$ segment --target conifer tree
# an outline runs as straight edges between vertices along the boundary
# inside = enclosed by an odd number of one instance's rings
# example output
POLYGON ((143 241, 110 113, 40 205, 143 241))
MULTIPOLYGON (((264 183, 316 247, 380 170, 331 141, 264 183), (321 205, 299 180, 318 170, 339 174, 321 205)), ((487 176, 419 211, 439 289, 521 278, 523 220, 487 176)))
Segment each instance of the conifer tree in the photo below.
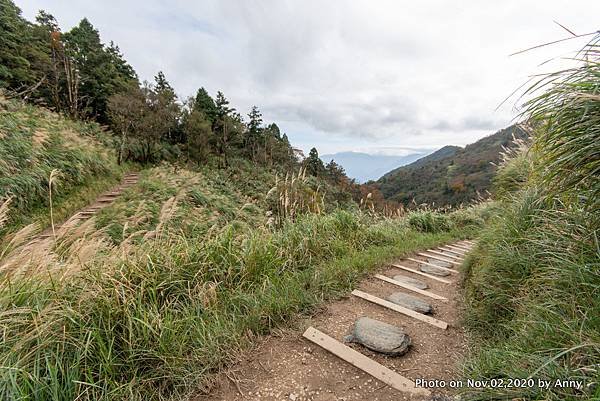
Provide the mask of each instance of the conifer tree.
POLYGON ((204 87, 201 87, 197 92, 195 99, 194 106, 195 109, 203 113, 208 120, 213 124, 215 123, 217 115, 217 111, 215 103, 204 87))
POLYGON ((325 168, 322 161, 319 156, 317 149, 313 147, 310 151, 308 157, 304 161, 304 167, 306 168, 306 172, 314 176, 321 177, 325 174, 325 168))
POLYGON ((248 130, 246 140, 246 146, 250 153, 252 160, 256 162, 262 137, 262 130, 261 126, 263 121, 262 116, 257 106, 253 106, 250 113, 248 115, 249 119, 248 126, 248 130))

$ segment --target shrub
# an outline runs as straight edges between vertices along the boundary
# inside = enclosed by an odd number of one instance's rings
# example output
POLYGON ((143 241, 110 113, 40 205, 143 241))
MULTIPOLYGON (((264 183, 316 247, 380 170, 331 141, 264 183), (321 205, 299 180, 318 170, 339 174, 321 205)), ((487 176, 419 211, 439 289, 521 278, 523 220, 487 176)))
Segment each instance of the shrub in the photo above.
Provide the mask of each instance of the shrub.
POLYGON ((427 233, 436 233, 445 231, 449 231, 453 227, 452 222, 448 216, 439 212, 428 210, 420 210, 409 213, 408 218, 409 225, 416 230, 427 233))

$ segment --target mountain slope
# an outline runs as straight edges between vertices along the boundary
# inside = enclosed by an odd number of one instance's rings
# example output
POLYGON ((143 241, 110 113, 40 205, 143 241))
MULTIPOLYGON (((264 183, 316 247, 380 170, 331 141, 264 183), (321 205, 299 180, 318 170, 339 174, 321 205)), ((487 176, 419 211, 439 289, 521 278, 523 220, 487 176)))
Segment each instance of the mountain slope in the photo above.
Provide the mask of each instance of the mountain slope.
POLYGON ((321 158, 325 164, 333 159, 337 163, 343 167, 348 177, 356 179, 360 183, 377 179, 390 170, 410 163, 418 159, 427 153, 423 151, 416 151, 415 153, 403 156, 399 155, 375 155, 358 152, 341 152, 333 154, 322 155, 321 158))
MULTIPOLYGON (((93 199, 100 192, 111 187, 120 179, 123 167, 117 166, 115 152, 109 143, 111 139, 108 133, 103 132, 99 124, 70 120, 41 108, 6 99, 0 95, 0 202, 7 200, 10 204, 10 212, 7 217, 7 226, 13 228, 38 220, 33 217, 38 211, 45 215, 49 205, 49 180, 52 173, 53 188, 52 193, 54 218, 59 219, 67 216, 93 199), (77 190, 82 190, 78 197, 74 195, 77 190), (69 205, 62 204, 69 197, 69 205)), ((4 230, 0 229, 0 238, 7 228, 6 226, 4 230)))
POLYGON ((392 200, 408 204, 414 200, 417 204, 425 203, 439 206, 450 205, 455 206, 475 199, 478 193, 483 193, 490 189, 491 181, 496 168, 492 163, 498 162, 502 146, 509 146, 514 138, 526 138, 526 133, 520 128, 514 125, 497 132, 463 148, 452 146, 446 146, 428 156, 406 166, 401 167, 386 174, 377 181, 377 185, 386 199, 392 200))

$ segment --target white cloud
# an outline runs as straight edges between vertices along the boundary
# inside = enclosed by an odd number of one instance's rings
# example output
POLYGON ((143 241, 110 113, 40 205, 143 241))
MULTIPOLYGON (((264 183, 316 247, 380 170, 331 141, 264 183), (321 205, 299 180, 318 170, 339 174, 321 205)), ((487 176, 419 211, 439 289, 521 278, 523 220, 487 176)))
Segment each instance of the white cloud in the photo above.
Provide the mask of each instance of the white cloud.
MULTIPOLYGON (((515 0, 500 2, 426 0, 417 2, 383 1, 218 1, 102 1, 16 0, 29 19, 42 7, 55 15, 63 27, 68 28, 85 16, 99 29, 104 41, 114 40, 143 79, 150 79, 161 69, 181 95, 189 95, 202 85, 213 93, 221 89, 241 112, 246 113, 254 103, 262 109, 265 121, 276 121, 295 144, 307 150, 315 144, 323 153, 341 150, 410 147, 440 147, 446 144, 464 145, 507 125, 515 115, 513 99, 496 111, 497 106, 530 75, 539 72, 538 65, 549 58, 569 54, 583 44, 581 40, 512 57, 507 55, 523 48, 564 37, 566 33, 551 21, 557 20, 579 33, 597 30, 600 2, 515 0)), ((543 68, 557 68, 556 62, 543 68)))

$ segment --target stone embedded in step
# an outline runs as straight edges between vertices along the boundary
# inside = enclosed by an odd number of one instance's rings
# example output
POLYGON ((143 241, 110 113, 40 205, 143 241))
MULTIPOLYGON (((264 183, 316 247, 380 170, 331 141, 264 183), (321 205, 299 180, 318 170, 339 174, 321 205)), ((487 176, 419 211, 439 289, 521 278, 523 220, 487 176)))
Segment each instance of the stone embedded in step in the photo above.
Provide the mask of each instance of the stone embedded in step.
POLYGON ((353 342, 361 344, 371 350, 393 356, 399 356, 406 353, 411 343, 411 339, 401 328, 376 320, 366 317, 361 317, 355 322, 352 334, 343 338, 347 342, 353 342))
POLYGON ((419 270, 425 273, 441 276, 447 276, 451 273, 449 272, 436 267, 423 264, 419 264, 419 270))
POLYGON ((427 289, 430 287, 426 283, 420 280, 405 276, 401 275, 397 275, 392 278, 395 280, 414 287, 423 290, 427 289))
POLYGON ((420 313, 427 314, 432 312, 432 307, 429 303, 411 295, 400 292, 396 292, 387 297, 387 300, 396 304, 415 311, 420 313))
POLYGON ((435 259, 428 258, 427 261, 429 263, 438 266, 446 268, 452 268, 452 263, 435 259))

